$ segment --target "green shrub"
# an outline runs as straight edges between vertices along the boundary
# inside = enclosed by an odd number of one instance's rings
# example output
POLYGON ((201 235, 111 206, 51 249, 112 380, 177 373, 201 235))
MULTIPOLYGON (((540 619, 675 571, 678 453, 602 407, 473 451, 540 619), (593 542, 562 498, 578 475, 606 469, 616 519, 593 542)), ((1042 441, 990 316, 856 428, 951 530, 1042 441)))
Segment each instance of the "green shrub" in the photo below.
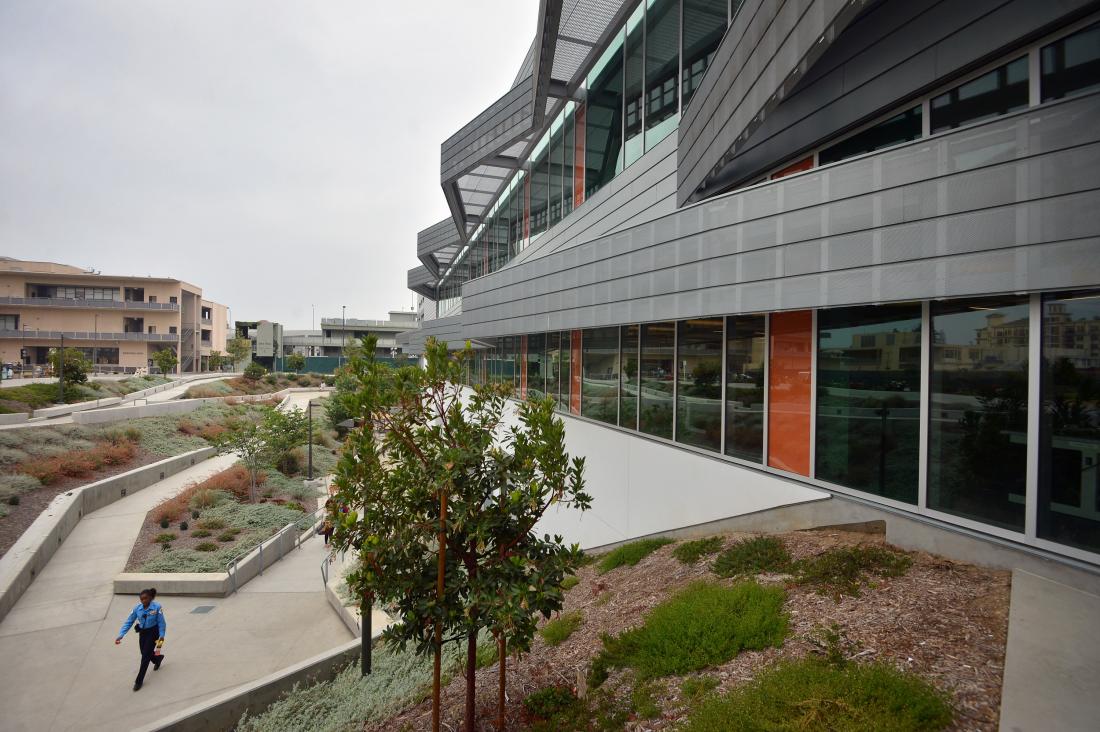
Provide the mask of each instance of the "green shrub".
POLYGON ((717 687, 719 683, 718 679, 708 676, 693 676, 683 680, 680 687, 683 697, 690 702, 694 701, 704 696, 709 693, 717 687))
POLYGON ((264 377, 268 370, 258 363, 256 362, 250 362, 243 372, 244 378, 252 381, 256 381, 264 377))
POLYGON ((712 571, 723 578, 765 572, 784 572, 790 569, 790 556, 782 541, 776 537, 761 536, 738 541, 719 554, 712 565, 712 571))
POLYGON ((838 599, 842 595, 859 596, 861 585, 869 575, 892 577, 903 575, 912 564, 912 559, 907 555, 875 546, 858 546, 832 549, 798 563, 796 579, 798 583, 814 586, 817 593, 831 595, 838 599))
POLYGON ((166 517, 160 520, 159 524, 161 528, 166 529, 169 527, 170 523, 169 519, 166 517))
POLYGON ((708 698, 690 714, 683 732, 736 732, 742 730, 773 730, 777 732, 830 732, 835 730, 847 732, 927 732, 944 729, 952 722, 952 711, 946 697, 916 675, 904 673, 884 664, 860 665, 851 663, 840 669, 810 659, 780 664, 757 675, 755 679, 726 695, 708 698))
POLYGON ((170 543, 178 538, 176 534, 171 532, 163 532, 155 536, 154 543, 165 544, 170 543))
POLYGON ((201 529, 214 531, 226 528, 226 523, 224 519, 208 516, 197 523, 196 525, 201 529))
POLYGON ((6 518, 9 514, 9 510, 5 505, 0 504, 0 519, 6 518))
POLYGON ((698 540, 686 542, 679 545, 673 550, 673 556, 685 564, 695 564, 703 556, 715 553, 722 549, 723 541, 722 537, 714 536, 698 540))
POLYGON ((547 622, 538 632, 548 645, 555 646, 559 645, 566 640, 583 622, 583 615, 577 611, 565 613, 554 619, 547 622))
POLYGON ((744 649, 755 650, 781 645, 788 629, 788 616, 782 609, 786 594, 780 587, 765 587, 749 580, 730 587, 704 582, 694 583, 654 608, 646 617, 642 626, 627 631, 616 637, 603 635, 604 648, 592 664, 591 678, 594 685, 600 685, 612 667, 632 667, 640 680, 663 676, 686 673, 729 661, 744 649))
POLYGON ((570 575, 565 577, 562 581, 561 586, 563 591, 567 591, 578 585, 580 581, 580 579, 574 575, 570 575))
POLYGON ((195 491, 190 500, 189 507, 192 509, 193 517, 197 518, 198 511, 214 507, 228 501, 233 500, 233 495, 227 491, 211 489, 206 488, 195 491))
POLYGON ((187 531, 189 527, 189 525, 187 521, 181 521, 179 525, 179 529, 182 531, 187 531))
POLYGON ((231 542, 235 540, 236 535, 231 531, 225 531, 220 534, 216 537, 218 542, 231 542))
POLYGON ((0 500, 9 501, 13 498, 18 499, 22 495, 37 489, 42 485, 38 479, 32 476, 20 473, 14 473, 8 474, 0 474, 0 500))
POLYGON ((203 538, 211 536, 212 532, 208 530, 204 529, 197 529, 190 534, 196 538, 203 538))
POLYGON ((652 681, 648 683, 639 683, 632 689, 631 698, 631 704, 637 716, 642 719, 654 719, 660 716, 661 711, 655 697, 656 688, 652 681))
POLYGON ((572 707, 579 701, 570 689, 563 687, 547 687, 531 694, 523 700, 523 705, 528 714, 534 717, 547 720, 558 715, 572 707))
POLYGON ((652 538, 639 540, 622 545, 604 555, 599 561, 597 569, 602 574, 621 566, 635 566, 644 558, 661 547, 673 543, 673 540, 665 538, 652 538))
POLYGON ((194 548, 196 551, 205 552, 212 552, 217 551, 218 547, 216 543, 207 541, 208 542, 202 542, 196 545, 194 548))

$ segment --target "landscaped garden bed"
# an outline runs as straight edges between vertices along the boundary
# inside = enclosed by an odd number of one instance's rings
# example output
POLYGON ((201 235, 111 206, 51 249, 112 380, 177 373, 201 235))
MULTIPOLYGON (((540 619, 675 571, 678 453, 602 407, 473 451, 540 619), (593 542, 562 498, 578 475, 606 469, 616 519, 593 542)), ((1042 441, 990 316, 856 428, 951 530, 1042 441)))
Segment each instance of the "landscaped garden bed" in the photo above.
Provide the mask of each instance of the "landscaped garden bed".
POLYGON ((191 386, 184 394, 184 398, 203 398, 252 395, 271 393, 290 388, 311 388, 325 386, 325 379, 320 374, 275 373, 262 375, 258 378, 236 377, 191 386))
MULTIPOLYGON (((508 729, 559 730, 739 730, 900 729, 997 730, 1007 624, 1010 574, 889 547, 880 536, 831 530, 790 533, 773 537, 722 535, 695 542, 632 544, 596 558, 569 581, 563 613, 542 624, 529 654, 508 660, 508 729)), ((336 730, 364 724, 367 730, 425 729, 431 714, 424 693, 430 681, 430 657, 419 659, 384 646, 375 652, 375 675, 361 682, 355 665, 332 682, 296 691, 265 714, 246 721, 246 730, 336 730), (392 664, 421 669, 400 679, 380 678, 392 664)), ((491 641, 478 656, 477 693, 481 729, 494 730, 498 670, 491 641)), ((443 722, 451 729, 461 728, 465 684, 459 676, 443 688, 443 722)))
POLYGON ((111 397, 121 396, 162 384, 168 381, 165 377, 150 375, 119 380, 101 381, 91 381, 81 384, 67 384, 64 389, 62 402, 58 402, 59 388, 56 383, 32 383, 0 389, 0 414, 21 412, 30 413, 37 409, 47 408, 61 403, 70 404, 111 397))

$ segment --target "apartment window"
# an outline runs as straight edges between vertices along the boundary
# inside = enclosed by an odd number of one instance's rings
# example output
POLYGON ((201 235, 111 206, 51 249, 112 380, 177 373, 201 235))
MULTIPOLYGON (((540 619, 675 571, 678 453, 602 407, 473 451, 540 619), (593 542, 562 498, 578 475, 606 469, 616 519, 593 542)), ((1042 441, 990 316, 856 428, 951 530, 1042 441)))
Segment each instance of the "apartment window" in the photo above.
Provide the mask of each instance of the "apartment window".
POLYGON ((1100 551, 1100 291, 1044 295, 1042 311, 1043 326, 1041 391, 1043 407, 1041 415, 1037 533, 1039 537, 1093 552, 1100 551))
POLYGON ((649 434, 670 439, 673 437, 673 415, 675 322, 643 324, 641 331, 640 395, 639 416, 640 430, 649 434))
POLYGON ((730 456, 759 463, 763 454, 766 340, 765 335, 765 316, 761 315, 727 317, 726 346, 726 392, 725 396, 726 424, 725 453, 730 456))
POLYGON ((585 175, 584 173, 586 199, 613 179, 622 166, 623 54, 624 32, 620 30, 598 62, 594 65, 586 80, 585 175))
POLYGON ((918 488, 920 387, 921 312, 920 304, 819 310, 818 315, 816 434, 816 477, 837 484, 916 505, 918 488))
POLYGON ((156 334, 156 326, 154 325, 149 325, 148 328, 148 334, 156 334))
MULTIPOLYGON (((169 334, 177 334, 177 326, 169 326, 169 334)), ((203 331, 206 332, 208 331, 203 331)))
POLYGON ((639 393, 639 325, 634 325, 620 326, 621 348, 621 379, 619 413, 619 426, 637 430, 637 413, 639 393))
POLYGON ((721 450, 723 318, 718 318, 679 321, 677 342, 676 441, 717 452, 721 450))
POLYGON ((921 107, 918 105, 910 109, 872 126, 821 151, 818 156, 819 165, 823 165, 916 139, 921 136, 921 107))
POLYGON ((1041 98, 1043 102, 1100 87, 1100 22, 1043 47, 1040 54, 1041 74, 1041 98))
POLYGON ((148 302, 151 303, 157 303, 157 296, 151 294, 148 298, 148 302))
POLYGON ((933 133, 1004 114, 1027 107, 1029 102, 1028 59, 1024 56, 990 71, 931 99, 930 104, 930 126, 933 133))
POLYGON ((627 21, 626 32, 624 70, 624 123, 625 127, 624 166, 628 166, 640 157, 644 149, 644 141, 642 136, 643 122, 644 78, 644 28, 645 8, 642 2, 631 15, 627 21))
POLYGON ((1028 297, 933 302, 931 328, 935 337, 932 351, 928 475, 928 506, 934 509, 1013 530, 1023 531, 1026 471, 1028 371, 1028 297), (953 348, 973 350, 978 360, 952 363, 940 357, 943 350, 953 348), (994 338, 995 331, 1010 327, 1016 335, 1004 341, 994 338))
MULTIPOLYGON (((699 86, 727 27, 727 0, 683 0, 683 25, 682 34, 683 56, 682 85, 682 104, 686 108, 694 92, 699 86)), ((740 6, 740 0, 735 0, 735 6, 740 6)))
POLYGON ((10 315, 6 314, 4 315, 0 315, 0 331, 14 331, 19 330, 19 316, 15 314, 10 315))
POLYGON ((583 330, 582 339, 583 358, 581 362, 583 367, 581 401, 581 412, 583 416, 611 424, 617 424, 620 369, 619 364, 619 327, 614 327, 583 330))
POLYGON ((676 125, 679 105, 678 83, 679 73, 679 30, 680 0, 646 0, 645 102, 645 149, 649 149, 666 137, 676 125))
POLYGON ((172 304, 178 304, 178 297, 176 296, 170 296, 168 301, 172 304))
POLYGON ((526 371, 527 398, 533 400, 542 399, 546 394, 546 385, 544 381, 545 369, 545 345, 546 339, 545 334, 541 333, 527 336, 526 371))

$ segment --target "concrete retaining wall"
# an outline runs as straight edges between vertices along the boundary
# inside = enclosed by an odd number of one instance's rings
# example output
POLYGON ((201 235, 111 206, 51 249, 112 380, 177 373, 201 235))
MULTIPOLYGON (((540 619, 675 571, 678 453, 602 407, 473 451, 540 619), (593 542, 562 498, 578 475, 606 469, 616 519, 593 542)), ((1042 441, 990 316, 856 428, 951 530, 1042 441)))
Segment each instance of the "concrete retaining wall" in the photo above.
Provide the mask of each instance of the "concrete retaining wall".
POLYGON ((28 413, 20 412, 8 414, 0 414, 0 425, 18 424, 21 423, 26 422, 29 417, 28 413))
POLYGON ((33 417, 38 418, 47 418, 56 417, 88 410, 115 405, 122 402, 122 397, 110 397, 71 404, 66 404, 34 410, 33 417))
POLYGON ((239 403, 264 401, 275 398, 285 401, 291 393, 302 392, 330 391, 332 387, 318 388, 308 388, 298 387, 265 394, 200 398, 165 401, 150 404, 115 407, 73 414, 73 421, 77 424, 90 424, 114 422, 145 417, 182 414, 193 411, 203 404, 233 402, 239 403))
POLYGON ((15 544, 0 560, 0 619, 4 618, 83 516, 181 471, 215 454, 214 448, 207 447, 163 460, 92 483, 57 496, 24 533, 15 544))

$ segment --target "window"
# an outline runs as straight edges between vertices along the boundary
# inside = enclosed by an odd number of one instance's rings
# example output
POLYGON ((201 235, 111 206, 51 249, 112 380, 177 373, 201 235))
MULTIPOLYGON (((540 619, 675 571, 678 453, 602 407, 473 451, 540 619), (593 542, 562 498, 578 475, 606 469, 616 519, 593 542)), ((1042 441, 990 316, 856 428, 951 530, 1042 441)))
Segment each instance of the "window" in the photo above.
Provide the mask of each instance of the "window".
POLYGON ((586 79, 585 154, 585 181, 586 199, 613 179, 622 166, 623 51, 624 33, 620 30, 586 79))
POLYGON ((576 140, 575 129, 575 112, 576 104, 570 100, 566 105, 563 126, 562 183, 562 217, 566 216, 574 209, 574 164, 576 140))
POLYGON ((920 304, 819 310, 818 315, 816 478, 915 505, 918 492, 921 328, 920 304))
POLYGON ((622 364, 619 413, 619 426, 634 430, 638 427, 637 423, 639 390, 639 325, 634 325, 620 326, 621 348, 621 355, 620 360, 622 364))
POLYGON ((640 430, 649 434, 670 439, 673 437, 673 407, 675 324, 671 322, 646 324, 641 327, 640 397, 639 414, 640 430))
POLYGON ((645 91, 645 149, 650 149, 674 129, 678 118, 679 97, 677 85, 679 74, 679 26, 680 0, 647 0, 646 18, 645 91))
POLYGON ((562 116, 558 116, 551 125, 549 168, 549 226, 553 226, 562 219, 562 201, 564 150, 564 122, 562 116))
POLYGON ((929 428, 928 507, 1012 530, 1023 530, 1026 470, 1028 367, 1028 301, 1026 296, 932 303, 932 329, 933 337, 929 428), (952 362, 941 358, 941 353, 950 347, 973 352, 977 359, 952 362), (996 334, 1008 328, 1015 334, 1009 339, 998 338, 996 334))
MULTIPOLYGON (((172 334, 177 334, 177 326, 169 326, 169 333, 172 334)), ((204 334, 209 334, 209 331, 203 331, 204 334)), ((209 335, 206 335, 206 338, 209 338, 209 335)))
POLYGON ((723 318, 709 318, 678 322, 677 353, 677 416, 675 438, 678 442, 712 450, 721 451, 723 318))
POLYGON ((759 463, 762 459, 763 451, 765 382, 764 369, 766 354, 765 329, 765 316, 761 315, 727 317, 726 332, 726 426, 725 453, 730 456, 759 463))
POLYGON ((904 112, 872 126, 846 139, 819 152, 818 160, 820 166, 915 139, 921 137, 921 107, 918 105, 904 112))
MULTIPOLYGON (((683 106, 686 108, 694 92, 698 88, 727 27, 727 0, 683 0, 683 28, 682 37, 683 53, 682 88, 683 106)), ((741 0, 735 0, 735 12, 741 0)))
POLYGON ((1041 49, 1040 57, 1041 71, 1041 98, 1043 102, 1064 97, 1068 95, 1093 89, 1100 85, 1100 24, 1096 24, 1046 46, 1041 49))
POLYGON ((526 370, 527 378, 527 398, 533 400, 542 399, 546 394, 546 385, 544 381, 544 365, 546 336, 542 333, 529 335, 527 339, 526 370))
POLYGON ((1040 429, 1038 511, 1037 533, 1039 537, 1093 552, 1100 551, 1100 387, 1100 291, 1045 296, 1043 301, 1042 352, 1042 424, 1040 429))
POLYGON ((770 320, 768 352, 769 364, 768 393, 768 465, 805 476, 810 474, 809 456, 812 349, 813 345, 812 312, 807 310, 772 313, 770 320))
POLYGON ((560 389, 561 359, 562 355, 559 332, 555 331, 546 334, 545 387, 547 395, 552 396, 557 404, 559 400, 560 389))
POLYGON ((148 302, 151 303, 156 303, 158 298, 154 295, 150 295, 148 298, 148 302))
POLYGON ((154 325, 149 325, 148 328, 148 334, 156 334, 156 326, 154 325))
POLYGON ((178 297, 176 296, 170 296, 168 301, 172 304, 178 304, 178 297))
POLYGON ((1028 59, 1024 56, 956 87, 945 93, 932 98, 930 102, 930 125, 933 133, 1007 113, 1027 107, 1029 102, 1028 59))
POLYGON ((813 156, 811 155, 805 158, 786 166, 778 171, 769 176, 769 180, 775 180, 814 168, 814 163, 813 156))
POLYGON ((643 125, 644 73, 644 29, 645 8, 642 2, 628 19, 626 27, 624 85, 625 154, 624 166, 628 166, 640 157, 644 148, 642 133, 643 125))
POLYGON ((619 327, 614 327, 583 330, 582 340, 583 357, 581 362, 583 366, 581 412, 583 416, 611 424, 616 424, 618 420, 618 397, 620 372, 619 363, 619 327))
POLYGON ((14 331, 19 330, 19 316, 16 314, 6 314, 4 315, 0 315, 0 331, 14 331))
POLYGON ((568 413, 570 409, 571 371, 571 357, 572 343, 570 331, 561 331, 559 335, 559 376, 558 381, 559 385, 558 400, 557 406, 559 410, 568 413))
POLYGON ((549 194, 549 132, 536 147, 532 159, 532 181, 530 189, 530 231, 532 238, 547 230, 547 225, 549 194))

